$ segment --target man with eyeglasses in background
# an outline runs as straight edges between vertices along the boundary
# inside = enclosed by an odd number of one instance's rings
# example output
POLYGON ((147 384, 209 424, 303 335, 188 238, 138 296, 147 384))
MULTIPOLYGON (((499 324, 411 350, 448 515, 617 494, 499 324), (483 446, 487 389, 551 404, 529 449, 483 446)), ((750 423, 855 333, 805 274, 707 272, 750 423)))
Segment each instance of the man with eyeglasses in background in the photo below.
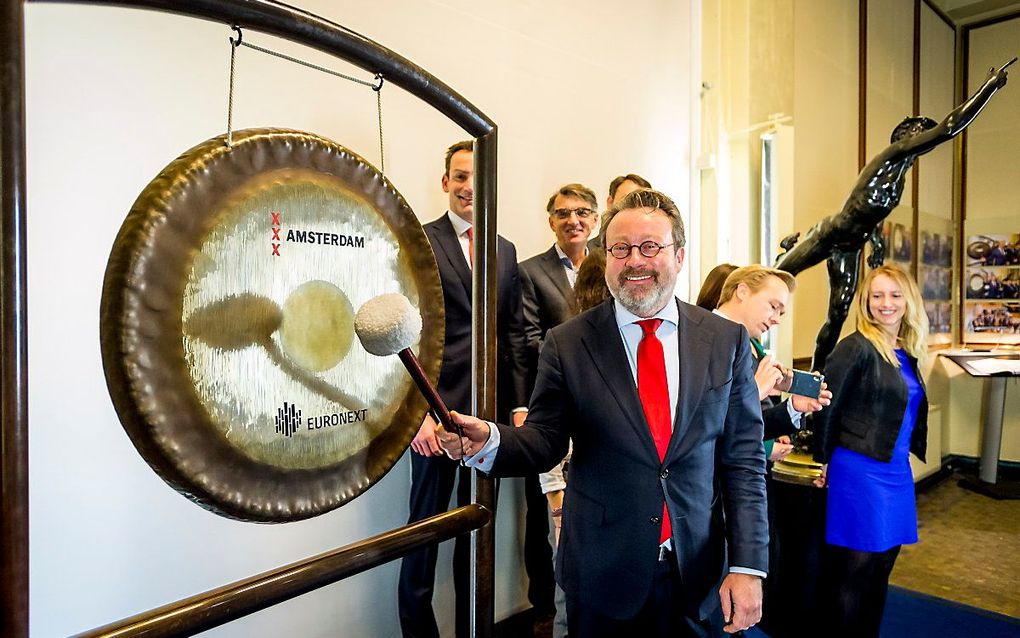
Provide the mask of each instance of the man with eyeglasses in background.
MULTIPOLYGON (((578 183, 561 186, 547 201, 548 224, 557 239, 549 249, 520 263, 524 311, 529 357, 529 393, 534 385, 534 376, 540 350, 547 331, 572 317, 576 310, 573 288, 580 267, 588 253, 588 239, 598 222, 597 199, 592 189, 578 183)), ((554 525, 559 526, 565 485, 561 463, 556 468, 540 477, 535 473, 525 476, 525 492, 527 508, 524 547, 524 560, 529 579, 528 596, 538 619, 552 612, 555 583, 552 574, 552 553, 548 538, 548 514, 546 510, 546 499, 552 513, 554 525)), ((561 638, 565 625, 565 610, 557 594, 554 638, 561 638)))
POLYGON ((561 186, 549 199, 547 205, 548 223, 557 241, 547 250, 520 263, 526 332, 530 352, 536 361, 546 332, 574 315, 574 298, 572 290, 578 270, 588 253, 587 242, 599 219, 596 196, 592 190, 578 182, 561 186))
POLYGON ((759 621, 768 550, 761 409, 752 372, 750 339, 743 326, 676 299, 674 288, 684 260, 685 229, 676 206, 665 194, 640 189, 614 203, 602 222, 601 236, 608 249, 606 281, 613 298, 546 333, 526 423, 520 428, 492 424, 460 413, 452 415, 465 435, 440 431, 440 442, 451 456, 494 476, 515 476, 549 468, 565 454, 570 438, 574 445, 557 557, 558 581, 565 591, 570 638, 637 636, 707 637, 742 631, 759 621))

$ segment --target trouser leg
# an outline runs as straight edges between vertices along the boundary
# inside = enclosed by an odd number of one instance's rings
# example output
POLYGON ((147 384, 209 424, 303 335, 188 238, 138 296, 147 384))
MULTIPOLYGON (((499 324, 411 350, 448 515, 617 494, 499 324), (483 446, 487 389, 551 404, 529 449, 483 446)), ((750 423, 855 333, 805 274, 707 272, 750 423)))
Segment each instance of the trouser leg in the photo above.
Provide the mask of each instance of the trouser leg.
MULTIPOLYGON (((438 546, 433 544, 405 556, 401 562, 398 585, 398 609, 402 633, 405 638, 439 638, 439 632, 432 606, 438 546)), ((409 499, 409 524, 446 511, 451 494, 457 465, 444 457, 424 457, 411 452, 412 478, 409 499)))
POLYGON ((524 562, 529 581, 528 598, 534 609, 542 613, 547 613, 553 609, 553 603, 555 582, 553 577, 552 548, 549 541, 549 524, 548 501, 542 492, 537 475, 531 475, 524 478, 525 512, 524 562))

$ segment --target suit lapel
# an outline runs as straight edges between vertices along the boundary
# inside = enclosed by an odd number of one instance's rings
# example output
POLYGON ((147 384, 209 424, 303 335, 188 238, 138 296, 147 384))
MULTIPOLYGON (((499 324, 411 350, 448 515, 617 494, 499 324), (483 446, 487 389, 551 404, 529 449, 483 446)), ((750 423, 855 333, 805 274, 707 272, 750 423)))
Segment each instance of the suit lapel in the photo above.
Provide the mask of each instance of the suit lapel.
POLYGON ((563 298, 569 305, 573 305, 573 292, 568 280, 562 263, 554 245, 543 256, 543 269, 563 298))
POLYGON ((647 423, 628 362, 626 350, 616 321, 613 301, 611 297, 586 317, 594 329, 583 337, 583 341, 594 363, 595 369, 602 378, 608 391, 618 403, 628 423, 634 429, 642 447, 657 459, 658 455, 647 423))
POLYGON ((707 363, 712 355, 713 334, 701 325, 702 318, 690 313, 688 305, 677 301, 679 309, 678 330, 678 338, 680 373, 679 389, 673 431, 667 453, 667 458, 674 454, 691 425, 690 421, 706 388, 708 367, 707 363))
POLYGON ((436 240, 442 256, 457 275, 463 286, 470 305, 472 287, 470 271, 465 260, 459 239, 447 215, 436 220, 433 236, 436 240))

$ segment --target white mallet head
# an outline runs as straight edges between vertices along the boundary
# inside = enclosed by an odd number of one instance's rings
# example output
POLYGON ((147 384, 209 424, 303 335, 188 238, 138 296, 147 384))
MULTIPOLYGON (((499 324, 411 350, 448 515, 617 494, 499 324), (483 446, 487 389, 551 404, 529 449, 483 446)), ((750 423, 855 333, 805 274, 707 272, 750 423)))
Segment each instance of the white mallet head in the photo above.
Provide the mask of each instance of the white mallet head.
POLYGON ((385 356, 396 354, 417 342, 422 328, 422 319, 417 309, 413 307, 409 300, 399 293, 388 293, 374 297, 363 304, 356 313, 354 321, 354 329, 366 351, 376 356, 385 356))

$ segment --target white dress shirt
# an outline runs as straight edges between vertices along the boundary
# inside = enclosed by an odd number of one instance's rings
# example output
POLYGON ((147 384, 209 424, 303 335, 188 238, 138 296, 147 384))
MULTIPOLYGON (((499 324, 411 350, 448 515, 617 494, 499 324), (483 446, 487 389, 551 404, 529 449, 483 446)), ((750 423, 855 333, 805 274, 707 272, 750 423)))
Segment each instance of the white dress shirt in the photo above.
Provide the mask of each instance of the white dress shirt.
POLYGON ((472 223, 465 220, 448 210, 446 213, 449 218, 459 242, 466 262, 470 270, 472 263, 470 244, 469 239, 466 232, 473 227, 472 223))
MULTIPOLYGON (((557 243, 555 243, 554 247, 559 258, 562 264, 569 284, 572 289, 575 286, 578 272, 574 267, 572 260, 570 259, 557 243)), ((587 246, 585 249, 585 254, 587 257, 588 251, 587 246)))

